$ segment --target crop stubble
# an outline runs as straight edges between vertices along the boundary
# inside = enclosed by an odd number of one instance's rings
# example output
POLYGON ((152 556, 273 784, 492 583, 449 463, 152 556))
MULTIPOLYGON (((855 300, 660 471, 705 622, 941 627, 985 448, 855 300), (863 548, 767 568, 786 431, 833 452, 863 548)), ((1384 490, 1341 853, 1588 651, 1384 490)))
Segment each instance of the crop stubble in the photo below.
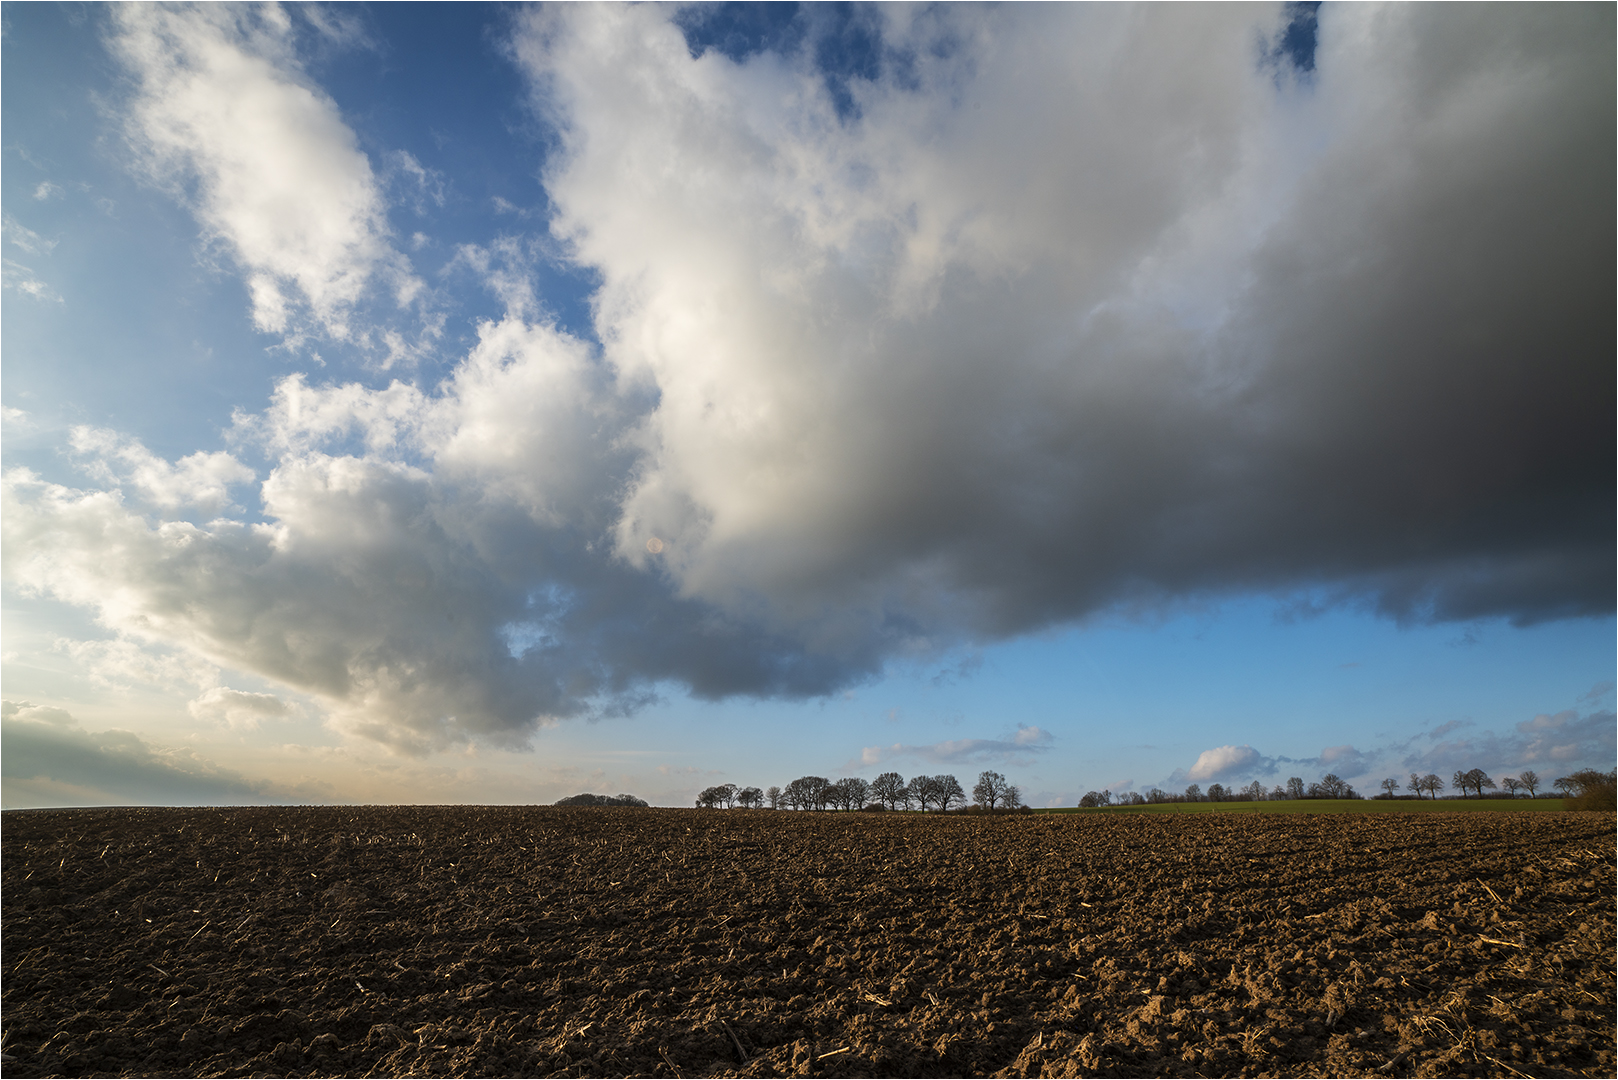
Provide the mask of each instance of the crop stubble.
POLYGON ((1056 816, 984 817, 606 809, 380 807, 8 811, 3 824, 3 1005, 6 1075, 826 1075, 1034 1075, 1610 1075, 1614 1072, 1614 818, 1613 814, 1056 816))

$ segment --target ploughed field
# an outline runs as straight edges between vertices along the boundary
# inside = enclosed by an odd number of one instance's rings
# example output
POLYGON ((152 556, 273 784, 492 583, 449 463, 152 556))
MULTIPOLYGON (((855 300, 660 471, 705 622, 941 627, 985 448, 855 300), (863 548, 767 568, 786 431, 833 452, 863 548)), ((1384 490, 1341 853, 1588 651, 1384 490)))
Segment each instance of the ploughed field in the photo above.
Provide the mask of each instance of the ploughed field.
POLYGON ((1605 813, 980 817, 699 810, 381 807, 12 811, 2 817, 4 1074, 8 1077, 102 1075, 1210 1076, 1215 1075, 1613 1076, 1614 1072, 1614 814, 1605 813))

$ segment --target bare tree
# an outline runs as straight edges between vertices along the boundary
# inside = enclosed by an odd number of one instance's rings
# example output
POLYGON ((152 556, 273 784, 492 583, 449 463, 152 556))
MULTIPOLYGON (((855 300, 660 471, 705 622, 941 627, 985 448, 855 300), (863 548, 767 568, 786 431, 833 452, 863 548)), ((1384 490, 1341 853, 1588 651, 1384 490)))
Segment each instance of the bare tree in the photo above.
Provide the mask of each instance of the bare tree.
POLYGON ((1228 791, 1223 785, 1216 782, 1210 785, 1207 794, 1208 801, 1213 802, 1219 802, 1226 801, 1228 797, 1228 791))
POLYGON ((1523 786, 1517 777, 1506 776, 1501 779, 1501 785, 1508 793, 1509 797, 1514 799, 1518 790, 1523 786))
POLYGON ((1200 786, 1196 784, 1191 784, 1184 791, 1184 800, 1190 802, 1198 802, 1203 800, 1204 796, 1200 786))
POLYGON ((1383 780, 1380 785, 1390 798, 1396 797, 1396 792, 1400 789, 1401 785, 1399 781, 1395 778, 1390 777, 1383 780))
POLYGON ((1422 778, 1419 774, 1413 771, 1409 774, 1408 787, 1419 799, 1422 791, 1424 790, 1422 778))
POLYGON ((1445 784, 1437 774, 1429 773, 1422 778, 1422 787, 1429 793, 1430 797, 1436 800, 1437 794, 1445 789, 1445 784))
POLYGON ((1555 786, 1562 791, 1567 799, 1565 806, 1567 810, 1604 810, 1611 811, 1618 807, 1618 768, 1604 774, 1592 768, 1586 768, 1555 780, 1555 786))
POLYGON ((764 792, 756 786, 750 786, 741 789, 736 796, 736 803, 744 808, 754 808, 762 805, 765 798, 764 792))
POLYGON ((847 808, 851 810, 859 810, 865 805, 869 797, 870 783, 859 777, 849 777, 839 781, 842 786, 847 797, 847 808))
POLYGON ((1351 797, 1349 785, 1334 773, 1327 773, 1318 784, 1319 790, 1323 798, 1339 799, 1351 797))
POLYGON ((721 807, 728 808, 735 799, 737 792, 736 786, 732 784, 724 784, 710 787, 702 791, 697 798, 697 805, 711 809, 721 807))
POLYGON ((1304 781, 1298 777, 1292 777, 1288 779, 1286 786, 1286 798, 1295 800, 1304 798, 1306 794, 1304 781))
POLYGON ((935 790, 942 811, 947 811, 952 802, 964 803, 966 799, 966 794, 957 778, 951 774, 934 776, 935 790))
POLYGON ((773 785, 765 791, 765 796, 771 809, 779 809, 783 803, 783 794, 782 789, 778 786, 773 785))
POLYGON ((880 775, 871 783, 870 796, 891 810, 896 809, 906 801, 907 786, 903 777, 896 772, 889 771, 880 775))
POLYGON ((1263 783, 1255 779, 1247 787, 1242 790, 1241 794, 1244 799, 1248 801, 1263 801, 1265 798, 1265 791, 1263 783))
POLYGON ((1463 798, 1465 797, 1471 785, 1469 772, 1463 770, 1456 770, 1452 776, 1452 785, 1461 792, 1463 798))
POLYGON ((1165 803, 1171 801, 1172 797, 1169 793, 1158 787, 1152 786, 1145 794, 1146 801, 1151 804, 1156 804, 1165 803))
POLYGON ((919 805, 920 810, 924 813, 929 809, 930 804, 936 801, 935 778, 927 775, 919 775, 911 779, 907 789, 912 800, 919 805))
POLYGON ((1269 796, 1271 800, 1280 801, 1284 800, 1288 798, 1287 790, 1283 785, 1277 784, 1271 791, 1269 796))
POLYGON ((972 793, 977 803, 991 810, 1001 803, 1016 805, 1015 800, 1016 792, 1003 775, 993 771, 984 771, 980 775, 972 793))
POLYGON ((1542 783, 1534 770, 1523 770, 1518 777, 1520 783, 1529 793, 1531 799, 1535 797, 1536 788, 1542 783))

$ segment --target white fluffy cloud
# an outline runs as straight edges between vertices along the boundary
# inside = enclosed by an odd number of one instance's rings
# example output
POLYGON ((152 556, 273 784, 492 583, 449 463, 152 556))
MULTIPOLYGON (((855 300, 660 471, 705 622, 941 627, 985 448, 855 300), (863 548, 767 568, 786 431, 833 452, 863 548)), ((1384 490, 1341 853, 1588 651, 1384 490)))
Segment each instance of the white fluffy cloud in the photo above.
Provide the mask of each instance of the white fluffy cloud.
POLYGON ((230 505, 229 488, 256 480, 255 472, 226 452, 192 453, 174 464, 160 458, 138 441, 106 429, 77 426, 70 431, 70 445, 74 452, 87 458, 87 468, 96 478, 115 485, 124 480, 152 505, 169 511, 188 506, 214 512, 230 505))
POLYGON ((304 75, 295 55, 293 18, 285 8, 270 6, 203 5, 199 7, 121 6, 111 10, 115 29, 109 45, 134 78, 137 90, 127 107, 126 135, 154 179, 185 192, 208 237, 222 244, 242 268, 251 297, 253 322, 260 331, 295 335, 309 325, 341 341, 365 336, 365 328, 351 325, 351 313, 374 283, 382 283, 402 307, 423 288, 404 257, 392 247, 382 194, 370 164, 330 97, 304 75))
POLYGON ((1238 746, 1227 745, 1202 752, 1187 774, 1190 780, 1200 782, 1220 780, 1240 774, 1248 774, 1258 770, 1268 771, 1268 761, 1249 745, 1238 746))
MULTIPOLYGON (((458 256, 508 307, 439 386, 280 383, 267 410, 239 413, 232 436, 274 461, 259 490, 263 516, 196 523, 142 516, 123 493, 165 512, 188 503, 221 507, 246 471, 223 452, 165 461, 118 434, 84 433, 107 490, 71 489, 16 471, 5 482, 6 575, 22 586, 87 606, 123 641, 162 643, 317 697, 345 729, 409 751, 472 738, 519 746, 550 719, 633 709, 667 679, 701 696, 822 694, 875 674, 887 660, 1188 596, 1308 588, 1408 619, 1502 616, 1527 621, 1611 610, 1613 12, 1596 8, 1324 8, 1311 79, 1264 59, 1279 9, 1056 7, 890 9, 874 17, 881 63, 831 93, 812 44, 735 59, 693 46, 664 7, 583 5, 518 15, 512 46, 559 146, 544 171, 555 236, 594 281, 595 343, 544 326, 531 268, 536 237, 465 246, 458 256)), ((331 101, 300 69, 282 9, 117 7, 113 46, 136 80, 127 132, 156 175, 188 187, 197 218, 242 266, 261 329, 358 336, 353 313, 378 282, 405 300, 417 285, 391 243, 379 181, 331 101)), ((1021 736, 869 751, 951 761, 1039 750, 1021 736)), ((396 157, 393 174, 425 209, 436 178, 396 157)))

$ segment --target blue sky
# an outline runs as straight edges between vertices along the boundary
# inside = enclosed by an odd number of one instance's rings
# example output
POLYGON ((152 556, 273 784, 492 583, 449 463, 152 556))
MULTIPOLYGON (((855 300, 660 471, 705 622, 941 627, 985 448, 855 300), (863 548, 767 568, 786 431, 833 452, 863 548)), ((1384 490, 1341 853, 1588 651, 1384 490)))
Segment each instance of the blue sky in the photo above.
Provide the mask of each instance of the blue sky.
POLYGON ((5 7, 3 11, 4 805, 299 802, 546 802, 587 789, 685 806, 710 783, 783 784, 799 775, 1004 771, 1035 805, 1074 805, 1085 792, 1342 775, 1364 791, 1412 771, 1558 774, 1613 763, 1613 16, 1611 8, 610 6, 5 7))

